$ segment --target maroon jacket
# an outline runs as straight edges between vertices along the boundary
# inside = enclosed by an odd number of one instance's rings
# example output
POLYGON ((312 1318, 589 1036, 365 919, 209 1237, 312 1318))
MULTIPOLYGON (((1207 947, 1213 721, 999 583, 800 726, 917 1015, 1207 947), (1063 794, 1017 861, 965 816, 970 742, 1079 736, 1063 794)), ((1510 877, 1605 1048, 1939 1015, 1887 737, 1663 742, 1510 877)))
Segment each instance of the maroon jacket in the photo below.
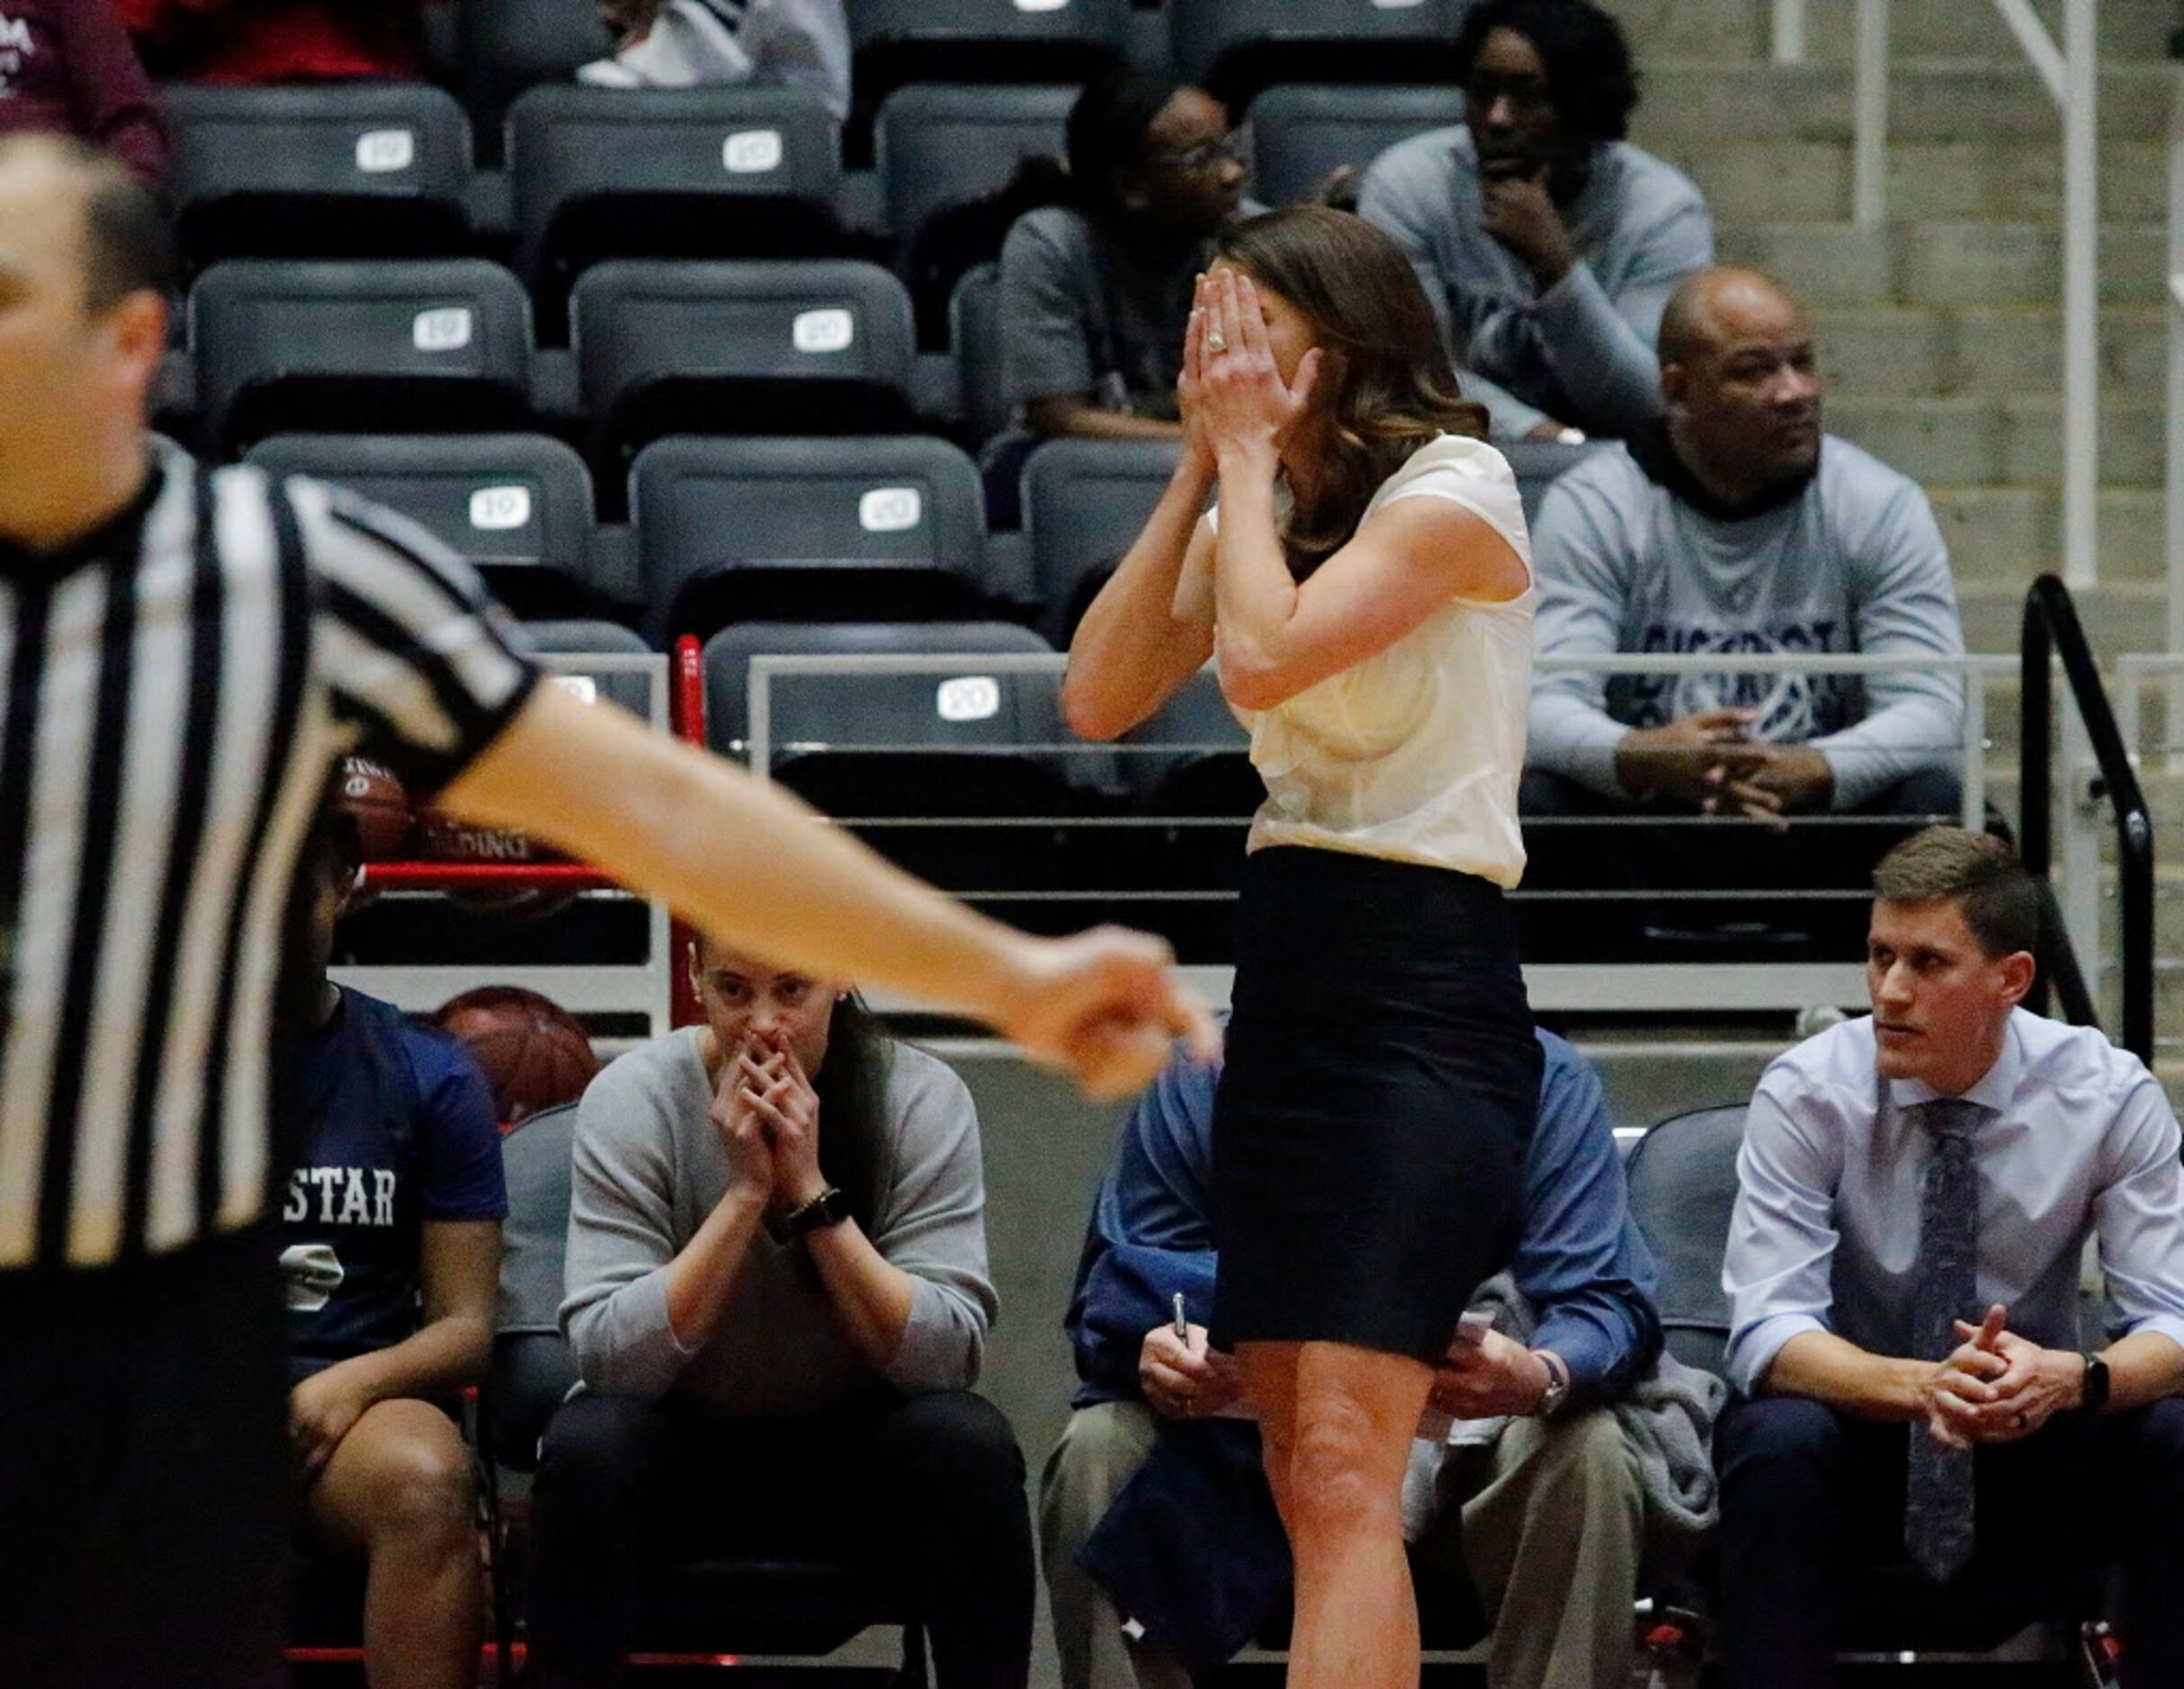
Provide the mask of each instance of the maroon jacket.
POLYGON ((108 149, 143 177, 155 181, 165 172, 168 139, 152 87, 109 0, 0 0, 0 133, 24 130, 60 131, 108 149))

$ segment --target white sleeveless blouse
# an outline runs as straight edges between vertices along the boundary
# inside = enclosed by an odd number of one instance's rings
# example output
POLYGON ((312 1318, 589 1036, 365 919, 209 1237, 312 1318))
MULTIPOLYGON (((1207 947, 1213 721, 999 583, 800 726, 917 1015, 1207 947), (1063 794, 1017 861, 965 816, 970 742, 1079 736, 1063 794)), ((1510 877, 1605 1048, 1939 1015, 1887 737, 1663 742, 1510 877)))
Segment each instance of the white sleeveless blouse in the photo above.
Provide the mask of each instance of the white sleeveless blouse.
MULTIPOLYGON (((1390 647, 1267 710, 1234 710, 1251 736, 1251 759, 1269 791, 1250 830, 1247 849, 1302 844, 1472 872, 1508 889, 1518 884, 1526 859, 1516 809, 1528 714, 1535 586, 1504 603, 1452 600, 1390 647)), ((1374 494, 1361 522, 1396 499, 1431 496, 1462 505, 1500 533, 1532 572, 1528 532, 1514 475, 1503 457, 1485 442, 1444 434, 1417 451, 1374 494)))

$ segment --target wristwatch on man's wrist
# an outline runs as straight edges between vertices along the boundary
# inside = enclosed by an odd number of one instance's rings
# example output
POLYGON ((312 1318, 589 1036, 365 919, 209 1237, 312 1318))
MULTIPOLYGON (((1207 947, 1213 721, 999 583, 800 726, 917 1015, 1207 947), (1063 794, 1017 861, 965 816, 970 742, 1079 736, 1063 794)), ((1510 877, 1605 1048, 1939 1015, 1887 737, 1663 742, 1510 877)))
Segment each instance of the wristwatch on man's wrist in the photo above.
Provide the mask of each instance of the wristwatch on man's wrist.
POLYGON ((1535 1349, 1531 1352, 1543 1364, 1548 1375, 1548 1381, 1534 1410, 1534 1416, 1551 1418, 1563 1407, 1571 1392, 1571 1381, 1567 1367, 1560 1356, 1550 1350, 1535 1349))
POLYGON ((2100 1354, 2090 1352, 2081 1354, 2084 1368, 2081 1379, 2080 1411, 2089 1416, 2099 1415, 2107 1407, 2111 1389, 2111 1377, 2108 1364, 2100 1354))

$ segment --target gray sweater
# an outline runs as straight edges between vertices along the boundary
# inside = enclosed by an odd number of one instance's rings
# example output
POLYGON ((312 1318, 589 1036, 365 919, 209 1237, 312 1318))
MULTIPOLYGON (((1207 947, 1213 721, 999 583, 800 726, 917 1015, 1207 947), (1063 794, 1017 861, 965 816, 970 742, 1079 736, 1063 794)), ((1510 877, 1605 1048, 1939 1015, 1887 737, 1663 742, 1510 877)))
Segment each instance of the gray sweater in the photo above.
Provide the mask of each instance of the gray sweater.
MULTIPOLYGON (((656 1039, 613 1062, 587 1089, 579 1110, 573 1153, 571 1207, 560 1320, 586 1388, 655 1399, 666 1397, 726 1416, 778 1416, 828 1411, 869 1394, 879 1381, 841 1334, 801 1245, 781 1246, 759 1232, 719 1329, 702 1348, 684 1348, 667 1320, 664 1271, 728 1190, 732 1172, 710 1116, 712 1095, 694 1027, 656 1039)), ((975 1381, 998 1300, 988 1272, 981 1160, 975 1107, 961 1077, 930 1054, 895 1043, 886 1099, 896 1154, 884 1169, 871 1238, 882 1256, 917 1281, 908 1325, 885 1381, 906 1392, 965 1387, 975 1381)))
POLYGON ((1360 187, 1359 214, 1388 233, 1410 259, 1432 302, 1467 396, 1487 405, 1496 436, 1519 437, 1547 416, 1601 435, 1627 436, 1659 411, 1658 332, 1666 301, 1681 280, 1714 260, 1711 218, 1696 186, 1673 166, 1625 142, 1598 147, 1585 187, 1563 211, 1580 261, 1544 293, 1516 255, 1483 229, 1480 174, 1469 129, 1460 124, 1412 138, 1388 149, 1370 166, 1360 187))
MULTIPOLYGON (((1627 447, 1589 456, 1548 488, 1532 532, 1540 590, 1535 638, 1540 657, 1618 653, 1840 653, 1960 655, 1964 648, 1946 548, 1926 498, 1916 484, 1844 440, 1826 435, 1817 473, 1795 496, 1741 520, 1718 520, 1647 473, 1627 447)), ((1852 809, 1920 768, 1954 765, 1962 755, 1962 689, 1959 676, 1901 670, 1861 684, 1856 676, 1791 675, 1616 677, 1583 673, 1536 674, 1531 710, 1528 761, 1611 797, 1620 794, 1613 756, 1623 734, 1715 707, 1745 706, 1760 711, 1752 735, 1775 743, 1809 743, 1826 755, 1835 777, 1835 809, 1852 809)))

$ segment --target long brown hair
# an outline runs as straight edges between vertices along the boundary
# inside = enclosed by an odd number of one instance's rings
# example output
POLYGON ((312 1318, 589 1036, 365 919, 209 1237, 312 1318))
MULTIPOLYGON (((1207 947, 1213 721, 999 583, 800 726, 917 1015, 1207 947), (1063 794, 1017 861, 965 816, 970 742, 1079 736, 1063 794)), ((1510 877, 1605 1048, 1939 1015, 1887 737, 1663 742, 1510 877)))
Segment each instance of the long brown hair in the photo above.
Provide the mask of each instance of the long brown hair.
POLYGON ((1374 491, 1417 450, 1440 433, 1484 437, 1485 412, 1462 397, 1429 303, 1410 263, 1384 233, 1354 215, 1315 205, 1276 210, 1231 225, 1216 237, 1216 252, 1302 313, 1328 356, 1312 405, 1332 422, 1327 462, 1309 506, 1301 501, 1292 508, 1284 537, 1293 569, 1301 578, 1351 538, 1374 491))

